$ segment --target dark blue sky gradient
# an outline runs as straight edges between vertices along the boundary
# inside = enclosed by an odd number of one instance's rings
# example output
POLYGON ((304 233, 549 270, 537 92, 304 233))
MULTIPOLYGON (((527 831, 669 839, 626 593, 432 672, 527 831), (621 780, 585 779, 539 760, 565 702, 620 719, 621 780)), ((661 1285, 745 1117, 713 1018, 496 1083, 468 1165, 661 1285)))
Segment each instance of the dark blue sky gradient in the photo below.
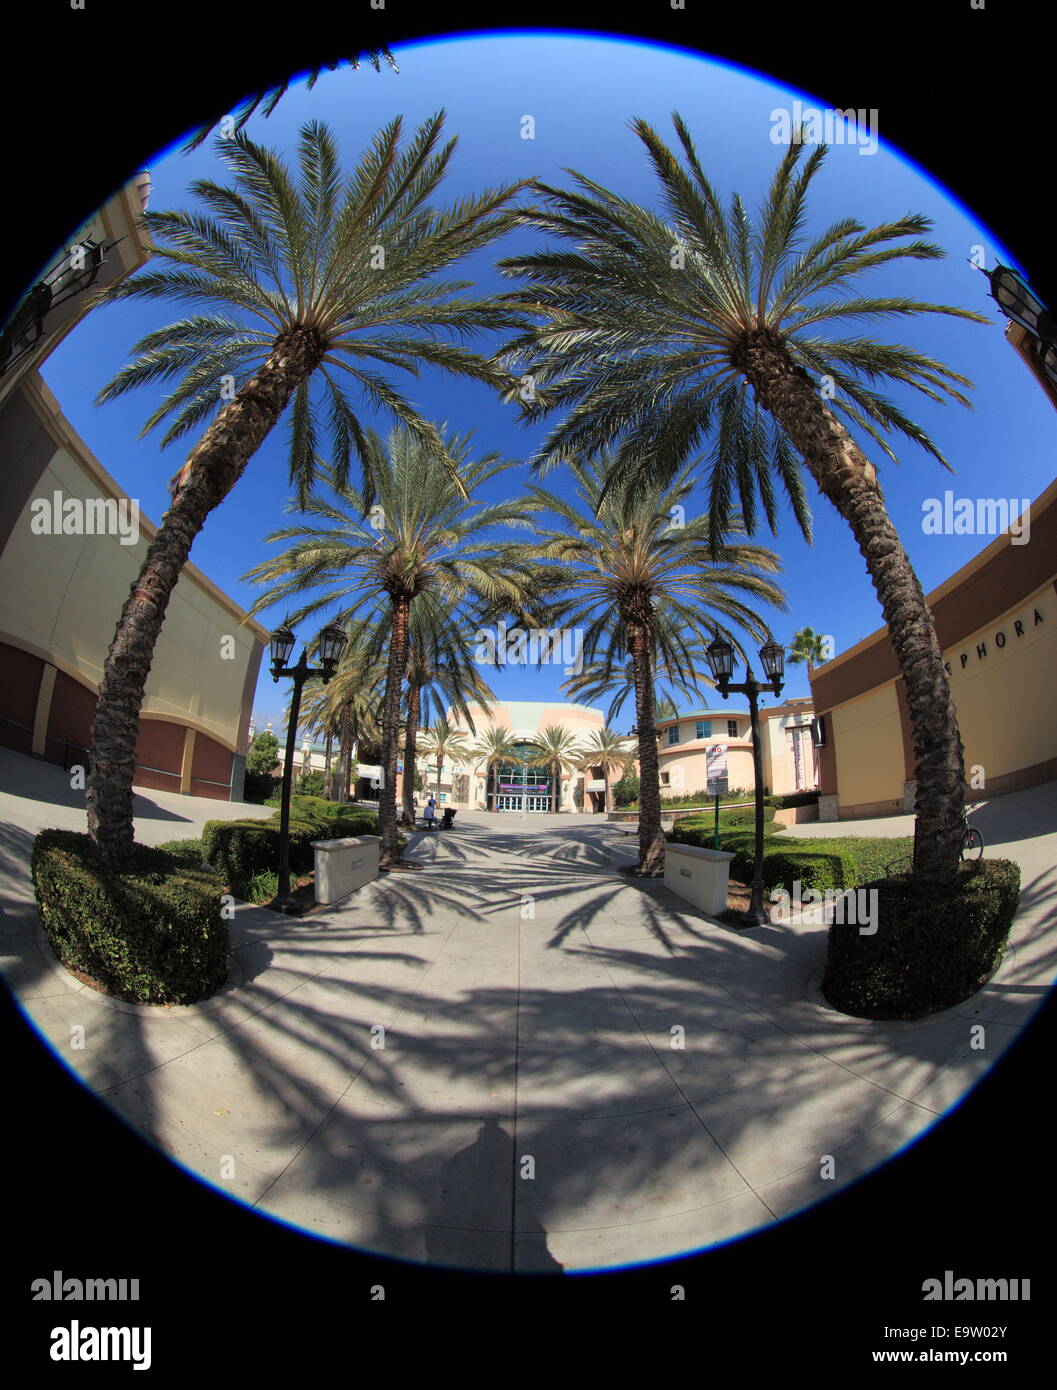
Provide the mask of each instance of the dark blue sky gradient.
MULTIPOLYGON (((267 121, 255 116, 249 131, 293 161, 298 129, 312 117, 332 124, 348 170, 380 126, 402 112, 407 133, 440 107, 447 111, 446 131, 460 140, 439 197, 445 203, 490 186, 530 177, 567 185, 563 168, 575 168, 626 197, 657 207, 657 187, 641 144, 628 128, 630 118, 642 115, 674 146, 670 112, 680 110, 693 132, 704 168, 723 198, 738 190, 752 210, 759 205, 782 150, 770 140, 772 109, 814 99, 741 70, 658 46, 579 36, 509 34, 432 42, 396 50, 400 73, 344 70, 323 76, 311 93, 298 83, 267 121), (521 118, 535 117, 536 139, 521 139, 521 118)), ((870 226, 918 211, 933 219, 932 237, 949 253, 943 262, 896 262, 860 278, 857 290, 959 305, 991 314, 990 327, 939 316, 834 325, 834 334, 906 343, 943 361, 975 382, 974 411, 893 388, 889 395, 937 441, 956 471, 952 476, 916 445, 896 443, 900 467, 890 464, 868 438, 866 452, 877 463, 891 513, 927 591, 986 546, 990 537, 923 535, 922 502, 951 488, 957 497, 1035 498, 1054 477, 1053 448, 1057 423, 1052 406, 1003 337, 1004 322, 981 274, 967 262, 974 246, 984 247, 987 267, 1011 259, 971 215, 908 161, 884 147, 884 110, 879 113, 880 150, 870 157, 851 145, 834 145, 815 184, 807 233, 813 236, 838 217, 851 216, 870 226)), ((87 318, 46 363, 44 375, 67 415, 103 464, 154 521, 167 505, 166 483, 185 457, 180 443, 161 453, 155 437, 136 438, 161 393, 145 389, 98 409, 91 403, 99 388, 126 362, 137 338, 188 311, 182 304, 111 305, 87 318)), ((832 635, 841 652, 881 625, 878 603, 848 528, 808 482, 815 518, 815 545, 805 545, 786 507, 777 540, 762 530, 755 539, 780 551, 791 612, 772 617, 780 641, 805 624, 832 635)), ((267 441, 230 497, 213 513, 191 552, 193 562, 245 607, 257 594, 240 576, 270 553, 263 536, 282 523, 288 493, 284 425, 267 441)), ((435 373, 398 382, 423 413, 460 431, 474 430, 476 446, 520 461, 531 457, 549 425, 526 428, 486 388, 435 373)), ((211 143, 188 157, 175 150, 151 161, 154 209, 188 205, 187 186, 195 177, 226 178, 211 143)), ((496 672, 491 682, 500 699, 560 699, 561 669, 496 672)), ((474 279, 482 289, 511 286, 493 269, 496 259, 543 240, 527 230, 452 269, 452 278, 474 279)), ((277 722, 287 692, 264 674, 254 711, 277 722)), ((517 495, 529 473, 523 461, 489 489, 487 498, 517 495)), ((791 668, 787 694, 808 693, 803 668, 791 668)), ((363 419, 385 433, 393 422, 365 408, 363 419)), ((569 482, 554 472, 547 485, 563 491, 569 482)))

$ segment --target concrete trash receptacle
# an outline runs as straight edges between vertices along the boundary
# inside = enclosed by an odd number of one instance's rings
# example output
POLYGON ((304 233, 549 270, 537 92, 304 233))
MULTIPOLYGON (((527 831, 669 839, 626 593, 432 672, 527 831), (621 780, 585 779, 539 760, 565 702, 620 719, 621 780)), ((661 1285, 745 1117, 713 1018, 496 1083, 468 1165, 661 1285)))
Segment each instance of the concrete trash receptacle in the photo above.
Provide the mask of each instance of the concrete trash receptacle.
POLYGON ((724 911, 727 906, 730 861, 735 856, 728 852, 669 842, 665 849, 665 885, 705 913, 714 916, 724 911))
POLYGON ((364 836, 312 842, 315 858, 314 896, 317 903, 328 904, 339 900, 377 878, 379 872, 380 836, 364 836))

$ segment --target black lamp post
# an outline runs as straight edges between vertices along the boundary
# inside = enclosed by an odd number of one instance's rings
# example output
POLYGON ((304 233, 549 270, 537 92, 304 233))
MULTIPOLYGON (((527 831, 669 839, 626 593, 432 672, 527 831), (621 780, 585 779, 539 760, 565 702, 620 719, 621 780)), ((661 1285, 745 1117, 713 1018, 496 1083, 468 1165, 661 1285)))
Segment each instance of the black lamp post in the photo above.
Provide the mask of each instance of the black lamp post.
POLYGON ((748 665, 746 682, 738 684, 731 683, 734 653, 730 643, 718 637, 706 649, 706 656, 720 694, 726 700, 731 693, 745 693, 749 701, 754 772, 755 827, 754 875, 751 887, 751 899, 748 915, 753 924, 760 925, 768 920, 764 906, 763 861, 764 817, 763 794, 763 765, 759 718, 758 697, 761 692, 782 693, 785 649, 773 641, 766 643, 759 653, 764 672, 768 679, 764 684, 758 683, 748 665))
POLYGON ((289 915, 299 915, 300 910, 290 889, 289 846, 289 828, 293 757, 303 685, 308 679, 319 676, 325 684, 331 679, 347 640, 345 631, 332 623, 321 631, 317 640, 321 668, 309 668, 306 647, 295 667, 287 666, 295 641, 294 633, 285 625, 274 631, 271 638, 271 672, 275 683, 283 676, 291 677, 294 683, 288 726, 281 797, 280 838, 277 895, 266 906, 289 915))
POLYGON ((1036 364, 1040 372, 1045 375, 1052 387, 1057 388, 1057 318, 1034 293, 1020 274, 1011 268, 999 265, 988 275, 992 296, 1007 317, 1026 330, 1033 342, 1036 364))

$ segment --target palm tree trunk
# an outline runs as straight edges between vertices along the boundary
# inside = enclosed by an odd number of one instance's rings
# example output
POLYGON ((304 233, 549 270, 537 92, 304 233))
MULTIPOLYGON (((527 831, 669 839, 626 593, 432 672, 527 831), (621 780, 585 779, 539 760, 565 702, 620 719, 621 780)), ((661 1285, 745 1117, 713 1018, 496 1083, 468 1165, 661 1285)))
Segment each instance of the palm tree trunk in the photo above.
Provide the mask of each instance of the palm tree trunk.
POLYGON ((603 764, 604 796, 604 809, 607 814, 612 810, 611 800, 610 783, 608 768, 608 764, 603 764))
POLYGON ((659 875, 664 869, 665 842, 660 822, 659 768, 654 719, 655 702, 652 669, 652 644, 650 628, 651 608, 647 599, 639 604, 642 610, 628 621, 629 641, 635 688, 640 772, 639 851, 639 870, 640 874, 659 875))
POLYGON ((314 370, 321 358, 317 337, 299 328, 281 335, 259 373, 224 407, 187 460, 176 495, 151 543, 121 614, 106 660, 92 727, 92 757, 87 789, 88 830, 107 862, 115 868, 130 861, 134 843, 132 786, 135 773, 140 711, 156 645, 170 599, 194 541, 209 514, 235 485, 252 457, 281 416, 296 386, 314 370))
POLYGON ((328 723, 325 747, 325 786, 329 795, 331 780, 331 768, 333 736, 333 731, 328 723))
POLYGON ((341 724, 339 738, 339 748, 337 800, 343 803, 350 794, 351 754, 352 741, 351 732, 351 706, 347 702, 342 709, 341 724))
POLYGON ((415 825, 414 788, 417 734, 417 728, 420 709, 420 687, 413 686, 409 689, 408 702, 408 714, 403 757, 404 770, 402 788, 402 825, 413 829, 415 825))
POLYGON ((932 614, 900 538, 887 513, 874 468, 821 397, 806 371, 792 362, 779 334, 764 329, 752 335, 737 360, 763 404, 782 425, 820 489, 850 526, 876 590, 905 687, 915 760, 917 814, 914 877, 923 888, 948 888, 957 877, 964 810, 964 758, 955 709, 932 614))
POLYGON ((380 867, 390 867, 399 861, 399 849, 396 804, 396 769, 399 740, 401 691, 407 660, 410 599, 398 593, 392 597, 392 629, 389 648, 382 725, 382 783, 379 796, 379 832, 381 839, 380 867))

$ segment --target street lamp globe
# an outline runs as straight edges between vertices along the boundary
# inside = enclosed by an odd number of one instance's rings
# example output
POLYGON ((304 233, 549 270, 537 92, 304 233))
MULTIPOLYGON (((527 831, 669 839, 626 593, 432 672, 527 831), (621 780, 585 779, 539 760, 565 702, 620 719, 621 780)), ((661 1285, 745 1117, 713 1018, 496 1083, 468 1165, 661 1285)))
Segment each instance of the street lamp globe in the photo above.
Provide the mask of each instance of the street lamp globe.
POLYGON ((734 656, 732 644, 717 636, 709 645, 706 651, 706 657, 714 678, 721 687, 729 681, 733 671, 733 662, 734 656))
POLYGON ((774 641, 770 641, 760 648, 759 653, 764 672, 768 679, 780 686, 783 677, 785 649, 774 641))
POLYGON ((328 681, 335 669, 347 641, 347 636, 344 630, 336 624, 329 624, 320 631, 318 642, 318 654, 324 670, 324 681, 328 681))
POLYGON ((279 678, 279 674, 287 664, 295 642, 295 635, 288 626, 284 625, 272 632, 270 645, 273 680, 277 682, 279 678))

